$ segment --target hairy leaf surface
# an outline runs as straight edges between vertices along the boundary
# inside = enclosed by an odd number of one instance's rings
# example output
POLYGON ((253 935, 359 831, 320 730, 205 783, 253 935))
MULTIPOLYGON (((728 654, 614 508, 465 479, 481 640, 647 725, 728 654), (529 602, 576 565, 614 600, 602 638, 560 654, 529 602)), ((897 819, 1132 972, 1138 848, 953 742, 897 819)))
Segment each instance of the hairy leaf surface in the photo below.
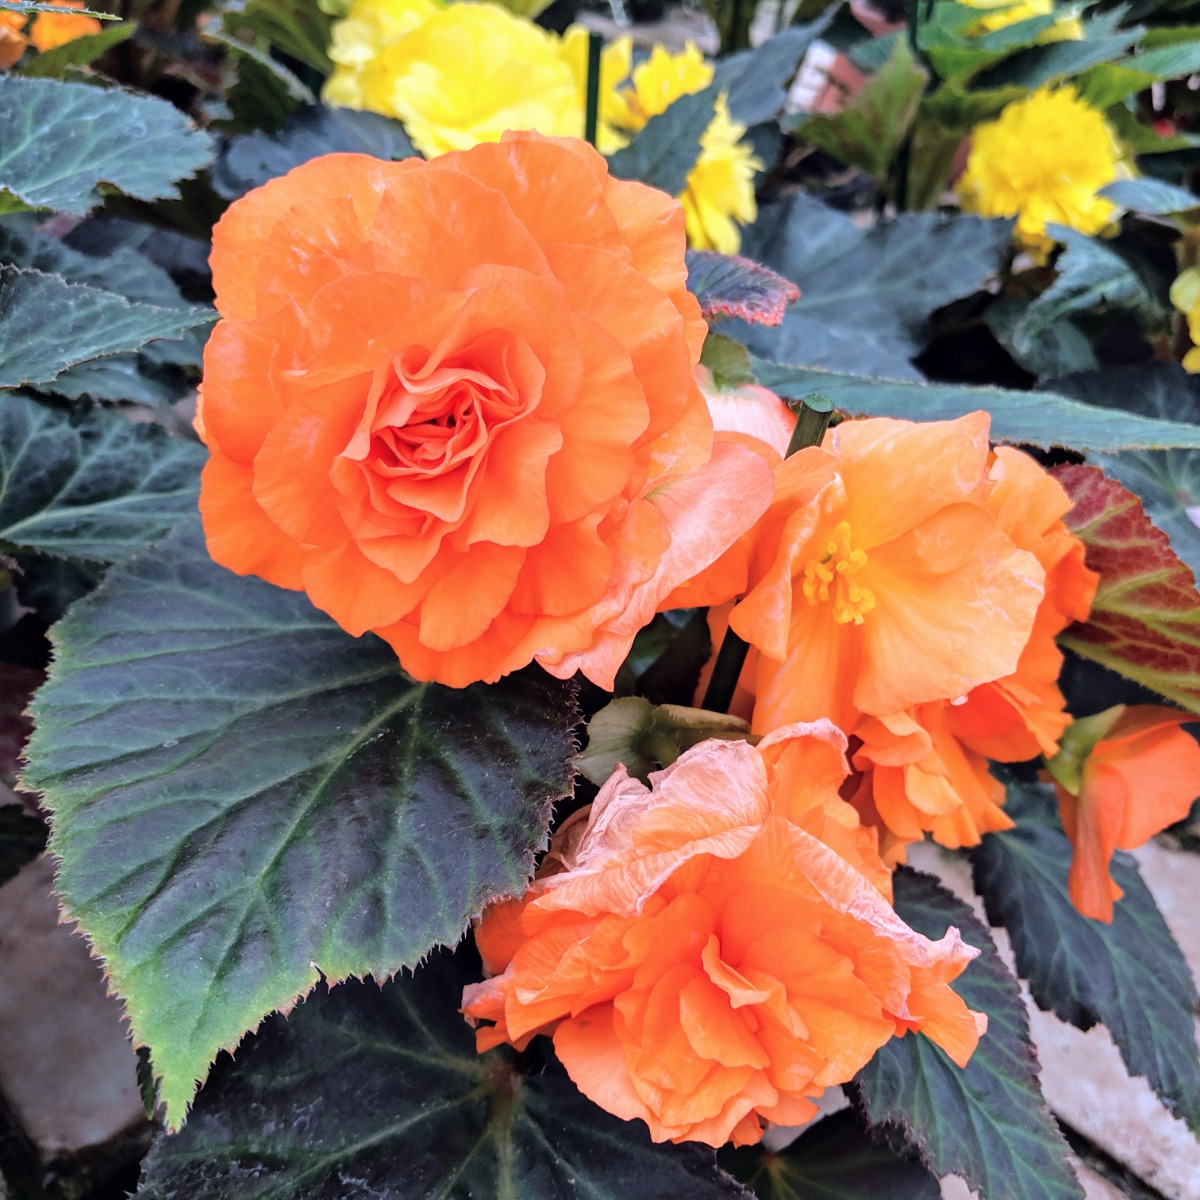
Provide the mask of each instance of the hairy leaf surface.
POLYGON ((116 414, 93 408, 69 410, 50 406, 21 395, 6 395, 0 403, 0 540, 9 545, 70 558, 110 562, 128 557, 167 533, 177 521, 195 509, 199 475, 206 453, 197 443, 170 437, 159 427, 133 423, 116 414))
POLYGON ((1066 883, 1073 850, 1057 819, 1054 792, 1046 785, 1009 785, 1006 810, 1016 823, 1015 829, 986 835, 972 856, 975 883, 993 925, 1002 925, 1009 931, 1018 970, 1039 1006, 1084 1030, 1100 1022, 1109 1029, 1131 1074, 1144 1076, 1170 1109, 1195 1129, 1200 1128, 1200 1068, 1195 1037, 1196 989, 1186 962, 1130 855, 1117 851, 1110 870, 1125 894, 1116 904, 1111 925, 1083 917, 1070 902, 1066 883))
POLYGON ((105 959, 111 983, 126 1002, 135 1039, 150 1046, 171 1125, 177 1126, 217 1051, 232 1047, 271 1010, 288 1006, 318 981, 370 973, 379 979, 416 964, 436 945, 456 942, 469 918, 493 895, 522 891, 547 830, 551 803, 571 786, 573 690, 537 670, 461 690, 414 683, 402 673, 391 649, 375 637, 351 638, 300 595, 232 574, 210 561, 197 520, 188 520, 150 552, 119 566, 55 628, 56 661, 35 703, 26 782, 43 792, 52 813, 62 901, 105 959))
POLYGON ((930 877, 903 867, 895 875, 895 907, 907 923, 927 937, 940 938, 950 926, 958 927, 965 941, 982 952, 953 985, 971 1009, 987 1014, 989 1027, 965 1070, 958 1068, 940 1048, 921 1034, 909 1034, 886 1044, 854 1080, 856 1099, 871 1124, 896 1127, 936 1174, 960 1173, 985 1200, 1081 1200, 1083 1192, 1066 1161, 1067 1146, 1045 1104, 1038 1081, 1039 1069, 1018 984, 1001 961, 988 931, 965 906, 930 877))
POLYGON ((276 1016, 213 1072, 184 1131, 161 1139, 146 1161, 139 1200, 342 1200, 349 1196, 378 1196, 396 1200, 702 1200, 746 1200, 749 1194, 716 1167, 713 1153, 700 1145, 653 1145, 642 1122, 625 1122, 593 1106, 558 1072, 520 1076, 503 1050, 478 1058, 472 1033, 458 1012, 463 984, 479 979, 478 959, 437 953, 413 975, 383 985, 346 983, 329 992, 322 987, 286 1019, 276 1016))
POLYGON ((6 194, 28 208, 47 208, 82 216, 101 201, 100 185, 108 185, 130 196, 146 200, 176 196, 175 181, 195 174, 210 158, 210 139, 171 104, 152 96, 74 83, 0 75, 0 202, 6 194))

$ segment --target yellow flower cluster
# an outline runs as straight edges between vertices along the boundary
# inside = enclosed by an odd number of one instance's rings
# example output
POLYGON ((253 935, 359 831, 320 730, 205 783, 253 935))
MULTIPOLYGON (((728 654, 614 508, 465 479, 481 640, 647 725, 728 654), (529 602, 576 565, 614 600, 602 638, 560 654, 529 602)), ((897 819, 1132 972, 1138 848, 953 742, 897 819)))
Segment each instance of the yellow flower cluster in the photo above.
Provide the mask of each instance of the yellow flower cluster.
MULTIPOLYGON (((440 0, 352 0, 344 18, 334 23, 330 55, 336 66, 323 92, 328 103, 378 112, 401 119, 418 149, 428 158, 500 138, 505 130, 534 130, 550 136, 583 136, 586 99, 587 33, 575 26, 560 38, 495 4, 474 2, 444 3, 440 0)), ((732 253, 740 247, 740 226, 755 219, 754 175, 763 165, 742 140, 746 127, 732 120, 722 96, 701 141, 699 157, 681 196, 689 239, 694 247, 732 253)), ((632 46, 627 38, 606 46, 601 63, 598 148, 609 155, 679 97, 699 91, 711 84, 714 70, 693 44, 677 55, 658 48, 632 71, 632 46)))
MULTIPOLYGON (((986 0, 957 0, 961 4, 972 9, 987 10, 987 15, 979 18, 966 31, 969 35, 976 36, 992 32, 1028 20, 1051 15, 1056 7, 1053 0, 986 0)), ((1082 25, 1078 18, 1068 14, 1058 20, 1038 36, 1037 41, 1042 44, 1064 40, 1082 40, 1084 36, 1082 25)))
POLYGON ((1053 90, 1044 87, 1004 108, 998 119, 974 128, 967 167, 957 186, 964 208, 982 215, 1016 217, 1016 237, 1033 254, 1043 260, 1055 243, 1046 231, 1048 223, 1066 226, 1092 236, 1112 229, 1119 210, 1096 193, 1107 184, 1132 174, 1117 139, 1101 113, 1084 102, 1070 85, 1053 90))

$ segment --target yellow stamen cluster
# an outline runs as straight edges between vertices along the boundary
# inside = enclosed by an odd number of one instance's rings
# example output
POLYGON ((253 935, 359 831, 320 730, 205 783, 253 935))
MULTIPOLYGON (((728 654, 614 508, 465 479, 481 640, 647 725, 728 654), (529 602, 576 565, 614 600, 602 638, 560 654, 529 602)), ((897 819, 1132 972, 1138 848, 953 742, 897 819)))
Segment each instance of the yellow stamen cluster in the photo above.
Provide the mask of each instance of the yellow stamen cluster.
POLYGON ((874 593, 853 578, 867 565, 868 557, 864 550, 854 548, 849 522, 843 520, 834 527, 822 556, 812 558, 804 565, 802 591, 809 605, 833 601, 833 617, 837 624, 864 624, 865 614, 877 607, 874 593))

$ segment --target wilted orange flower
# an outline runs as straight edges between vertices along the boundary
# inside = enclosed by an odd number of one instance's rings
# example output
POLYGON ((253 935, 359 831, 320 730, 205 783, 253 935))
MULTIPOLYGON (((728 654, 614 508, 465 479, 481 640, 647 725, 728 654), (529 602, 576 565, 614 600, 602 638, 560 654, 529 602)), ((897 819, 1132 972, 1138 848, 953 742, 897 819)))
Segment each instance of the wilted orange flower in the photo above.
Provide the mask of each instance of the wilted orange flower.
POLYGON ((495 1022, 477 1031, 480 1050, 506 1041, 521 1047, 538 1033, 552 1033, 557 1054, 581 1092, 612 1113, 646 1122, 655 1141, 758 1142, 764 1120, 795 1124, 814 1115, 813 1097, 853 1076, 890 1037, 920 1029, 964 1065, 986 1025, 948 986, 975 954, 953 929, 933 943, 906 926, 888 903, 889 875, 873 847, 874 838, 836 793, 846 774, 844 737, 827 721, 781 729, 758 745, 712 740, 693 748, 644 786, 619 768, 598 794, 584 825, 569 826, 556 863, 563 869, 536 880, 524 897, 488 908, 476 935, 490 978, 464 990, 464 1012, 471 1021, 495 1022))
POLYGON ((1012 827, 1002 809, 1004 788, 989 772, 987 759, 1014 763, 1054 752, 1070 719, 1057 683, 1063 660, 1054 638, 1071 622, 1086 619, 1099 577, 1084 566, 1084 546, 1062 523, 1071 503, 1066 491, 1029 456, 1003 446, 994 452, 989 475, 992 485, 981 501, 1015 545, 1035 556, 1045 573, 1045 588, 1032 628, 1013 673, 976 687, 963 697, 951 697, 894 714, 859 718, 851 731, 863 743, 854 754, 854 765, 867 774, 856 795, 855 806, 886 830, 885 853, 891 862, 903 858, 902 844, 921 838, 927 830, 939 844, 954 848, 978 844, 982 834, 1012 827))
POLYGON ((711 420, 693 375, 707 327, 686 285, 683 219, 677 202, 646 186, 610 179, 604 159, 583 142, 517 134, 427 163, 338 154, 315 159, 235 202, 215 229, 212 261, 220 320, 208 344, 198 426, 210 450, 200 502, 211 554, 223 566, 299 589, 355 636, 372 629, 392 645, 410 675, 456 686, 499 677, 535 659, 560 678, 580 670, 605 688, 662 596, 719 555, 759 515, 770 497, 770 471, 760 457, 736 444, 713 446, 711 420))
MULTIPOLYGON (((101 31, 101 23, 97 18, 83 14, 42 12, 35 16, 30 33, 31 40, 39 52, 45 52, 84 36, 94 35, 101 31)), ((83 0, 53 0, 62 7, 79 10, 87 7, 83 0)))
POLYGON ((1200 745, 1179 726, 1195 717, 1162 706, 1117 706, 1075 722, 1064 737, 1061 752, 1049 762, 1063 825, 1074 849, 1067 885, 1072 902, 1083 915, 1102 922, 1112 921, 1114 903, 1123 893, 1108 872, 1114 849, 1134 849, 1168 826, 1184 818, 1200 791, 1200 745))
POLYGON ((0 70, 6 70, 20 60, 28 44, 28 38, 23 34, 27 19, 26 14, 9 10, 0 10, 0 70))
POLYGON ((860 714, 885 716, 921 703, 962 696, 979 684, 1015 670, 1043 593, 1044 573, 1035 556, 1017 547, 984 503, 990 491, 987 414, 977 413, 951 421, 916 423, 879 418, 845 422, 828 432, 822 447, 802 450, 777 466, 775 499, 755 530, 694 584, 697 604, 743 596, 728 616, 731 628, 759 651, 753 686, 757 698, 752 727, 762 733, 793 721, 827 717, 848 730, 860 714))

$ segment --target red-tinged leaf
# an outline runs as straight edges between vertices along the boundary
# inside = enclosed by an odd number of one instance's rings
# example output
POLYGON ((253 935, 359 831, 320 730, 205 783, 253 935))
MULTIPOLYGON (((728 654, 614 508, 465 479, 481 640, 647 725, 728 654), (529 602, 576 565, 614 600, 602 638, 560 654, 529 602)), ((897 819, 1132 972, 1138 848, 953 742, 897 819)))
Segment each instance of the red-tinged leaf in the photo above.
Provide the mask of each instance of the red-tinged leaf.
POLYGON ((1072 625, 1060 639, 1070 649, 1154 690, 1193 712, 1200 712, 1200 597, 1191 571, 1172 550, 1168 537, 1149 521, 1138 498, 1095 466, 1060 466, 1052 472, 1075 501, 1065 521, 1086 546, 1086 563, 1102 577, 1088 622, 1072 625))
POLYGON ((755 324, 777 326, 782 323, 787 305, 800 298, 800 290, 795 284, 765 267, 748 259, 706 251, 688 251, 688 288, 698 298, 704 318, 733 317, 755 324))

